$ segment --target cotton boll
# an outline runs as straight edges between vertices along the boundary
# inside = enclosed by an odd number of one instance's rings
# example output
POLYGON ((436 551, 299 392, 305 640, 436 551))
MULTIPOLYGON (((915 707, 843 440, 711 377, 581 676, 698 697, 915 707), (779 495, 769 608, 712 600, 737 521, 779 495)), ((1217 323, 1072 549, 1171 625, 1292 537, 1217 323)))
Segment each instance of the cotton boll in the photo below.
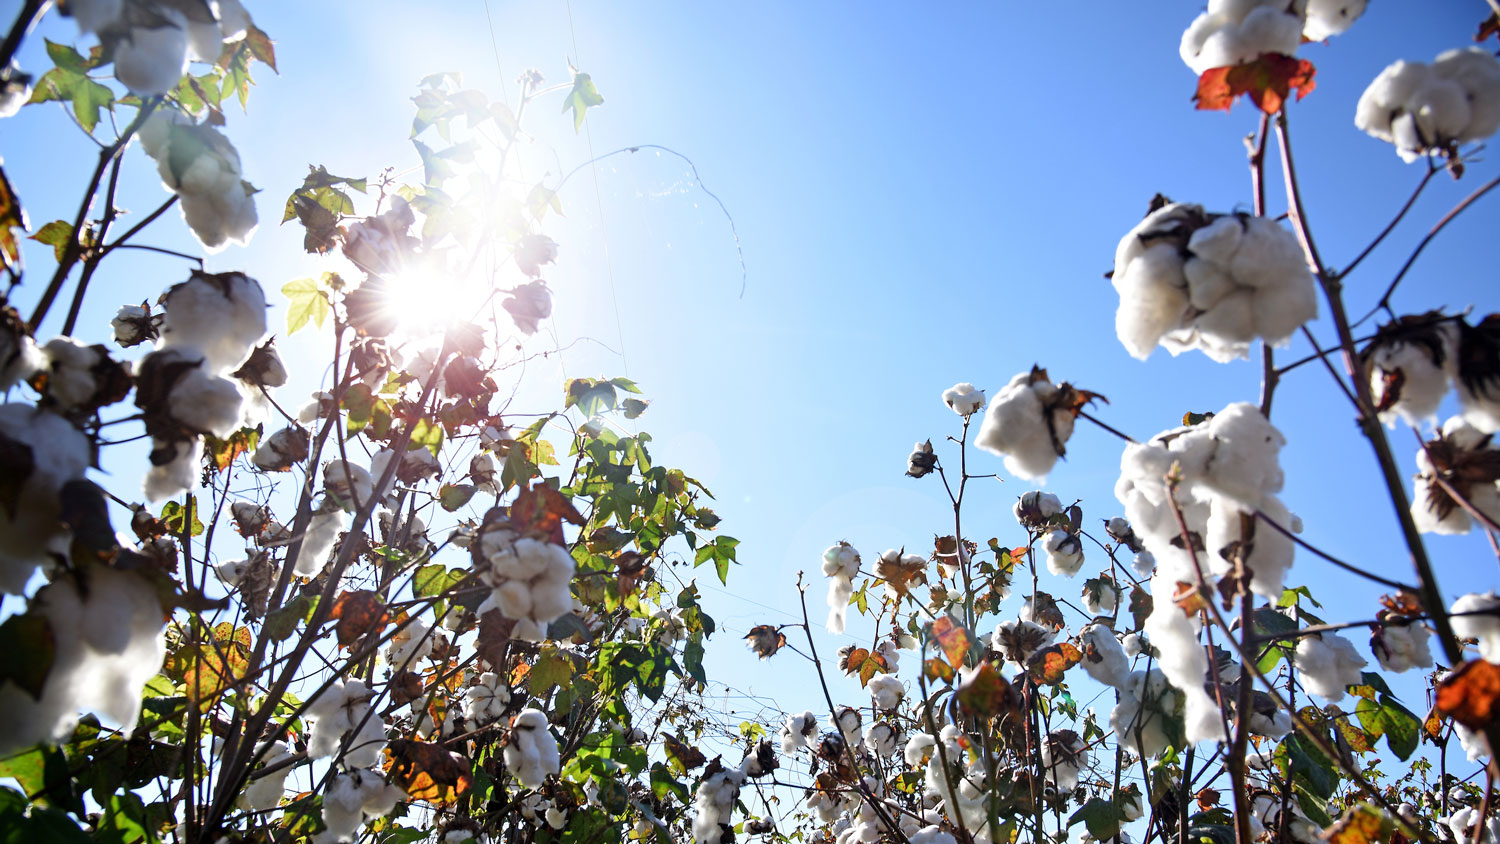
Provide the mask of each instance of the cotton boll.
MULTIPOLYGON (((1184 263, 1184 276, 1188 283, 1189 301, 1193 309, 1204 312, 1211 310, 1237 289, 1234 280, 1220 264, 1194 258, 1184 263)), ((1237 221, 1231 218, 1221 218, 1221 222, 1226 219, 1231 222, 1230 230, 1238 232, 1240 228, 1237 221)))
POLYGON ((161 332, 163 348, 189 347, 201 351, 210 367, 218 372, 239 367, 267 332, 266 301, 263 289, 256 280, 237 272, 214 274, 195 272, 190 279, 169 289, 164 296, 165 311, 161 332))
POLYGON ((1159 572, 1151 580, 1154 608, 1143 627, 1158 652, 1161 669, 1172 685, 1183 691, 1185 703, 1184 717, 1187 741, 1227 741, 1220 709, 1204 688, 1208 667, 1207 659, 1199 642, 1195 624, 1172 599, 1177 590, 1176 581, 1159 572))
POLYGON ((1360 354, 1359 359, 1368 375, 1372 397, 1379 411, 1380 419, 1392 428, 1400 418, 1413 427, 1433 418, 1457 371, 1458 345, 1458 328, 1455 322, 1441 319, 1437 314, 1414 317, 1406 317, 1383 326, 1373 341, 1360 354))
POLYGON ((1111 728, 1119 736, 1125 736, 1129 746, 1143 757, 1154 757, 1179 739, 1169 731, 1183 705, 1182 694, 1171 687, 1161 669, 1153 668, 1148 672, 1143 670, 1132 673, 1120 691, 1120 700, 1112 711, 1109 719, 1111 728))
POLYGON ((139 134, 144 149, 157 163, 164 187, 178 195, 184 220, 208 252, 217 252, 230 242, 247 243, 257 223, 254 200, 243 178, 238 152, 226 137, 212 126, 191 124, 180 112, 162 110, 155 113, 146 122, 139 134))
POLYGON ((1092 624, 1085 627, 1079 637, 1084 657, 1081 664, 1093 679, 1105 685, 1120 688, 1128 681, 1130 673, 1129 661, 1112 628, 1103 624, 1092 624))
POLYGON ((511 728, 511 740, 504 750, 504 759, 507 770, 526 788, 538 788, 544 781, 547 775, 558 775, 560 768, 558 746, 548 727, 546 715, 538 709, 526 708, 513 718, 511 728))
POLYGON ((1148 579, 1152 574, 1156 567, 1156 562, 1154 556, 1148 551, 1144 550, 1134 556, 1131 562, 1131 568, 1135 575, 1140 579, 1148 579))
POLYGON ((1430 648, 1431 631, 1419 622, 1401 623, 1392 621, 1378 626, 1372 630, 1370 642, 1372 652, 1383 669, 1399 673, 1415 668, 1428 668, 1434 664, 1430 648))
POLYGON ((176 23, 185 23, 180 14, 168 9, 160 9, 161 13, 173 23, 156 28, 134 27, 129 29, 128 35, 117 44, 114 53, 114 76, 133 93, 141 97, 162 96, 174 89, 188 67, 189 38, 185 28, 176 23))
POLYGON ((1457 637, 1477 639, 1480 656, 1491 663, 1500 664, 1500 598, 1492 591, 1487 593, 1468 593, 1456 600, 1450 609, 1452 629, 1457 637))
POLYGON ((817 717, 810 711, 806 711, 798 715, 790 715, 781 729, 782 751, 789 754, 800 748, 808 747, 808 738, 817 730, 817 717))
POLYGON ((1420 87, 1424 85, 1431 76, 1431 69, 1423 63, 1398 60, 1385 68, 1365 90, 1357 104, 1355 121, 1356 127, 1379 139, 1389 142, 1393 141, 1392 121, 1395 115, 1402 114, 1404 105, 1420 87))
POLYGON ((21 482, 13 506, 0 509, 0 593, 21 594, 34 569, 45 560, 51 547, 67 534, 59 522, 61 510, 60 492, 66 482, 82 479, 92 460, 92 447, 87 438, 62 417, 27 404, 7 403, 0 406, 0 438, 14 442, 13 448, 29 450, 31 471, 21 482))
POLYGON ((1182 260, 1176 247, 1169 243, 1158 243, 1121 270, 1117 263, 1113 283, 1120 297, 1120 303, 1116 316, 1117 337, 1131 355, 1145 361, 1163 335, 1182 324, 1189 305, 1189 298, 1182 260))
POLYGON ((301 547, 295 562, 294 573, 297 577, 310 578, 316 577, 327 564, 328 556, 345 524, 341 510, 314 512, 308 524, 301 547))
POLYGON ((1352 643, 1336 634, 1316 634, 1300 638, 1296 650, 1296 662, 1304 688, 1311 694, 1321 697, 1331 703, 1341 700, 1345 695, 1345 686, 1362 684, 1362 669, 1368 662, 1357 653, 1352 643))
POLYGON ((1040 750, 1041 764, 1048 782, 1053 784, 1061 791, 1070 791, 1077 787, 1079 771, 1087 765, 1088 757, 1087 746, 1082 737, 1072 730, 1060 730, 1050 734, 1041 744, 1040 750))
POLYGON ((847 608, 854 592, 852 581, 841 575, 835 575, 829 579, 829 589, 827 601, 829 606, 829 614, 827 619, 826 626, 829 632, 837 635, 845 631, 847 608))
MULTIPOLYGON (((241 808, 257 812, 275 809, 279 804, 285 789, 284 783, 293 768, 287 767, 275 773, 260 776, 249 783, 241 794, 238 802, 241 808)), ((262 758, 261 766, 267 769, 291 757, 286 742, 278 741, 271 744, 262 758)))
POLYGON ((983 391, 978 390, 971 383, 963 382, 954 385, 943 393, 943 402, 956 413, 966 418, 970 416, 982 407, 984 403, 983 391))
POLYGON ((465 690, 464 717, 478 725, 489 724, 499 719, 509 705, 511 698, 509 689, 496 673, 486 672, 480 675, 477 683, 465 690))
POLYGON ((1053 643, 1055 633, 1029 620, 1003 621, 991 635, 991 648, 1000 653, 1008 660, 1024 667, 1032 655, 1053 643))
POLYGON ((864 741, 866 748, 874 755, 881 758, 887 758, 895 754, 898 737, 896 728, 884 721, 874 724, 866 735, 864 741))
POLYGON ((859 552, 846 542, 841 542, 826 549, 822 558, 822 570, 824 575, 832 577, 840 576, 851 579, 858 574, 860 558, 859 552))
POLYGON ((1033 480, 1043 479, 1054 466, 1073 430, 1075 418, 1072 412, 1057 402, 1059 391, 1070 387, 1058 387, 1047 378, 1044 370, 1033 367, 1032 371, 1016 375, 990 404, 974 442, 977 448, 1004 457, 1006 470, 1017 477, 1033 480))
POLYGON ((1044 539, 1043 546, 1047 556, 1047 565, 1049 572, 1055 575, 1070 577, 1077 574, 1085 561, 1081 542, 1078 538, 1059 528, 1049 532, 1044 539))
POLYGON ((1368 0, 1307 0, 1307 19, 1302 35, 1310 41, 1321 41, 1344 32, 1364 13, 1368 0))
POLYGON ((1035 529, 1047 524, 1052 517, 1062 513, 1063 508, 1059 498, 1054 494, 1041 491, 1031 491, 1022 495, 1012 509, 1019 524, 1029 529, 1035 529))
POLYGON ((1479 140, 1494 134, 1500 127, 1500 64, 1492 54, 1482 48, 1471 47, 1447 51, 1439 55, 1432 65, 1433 74, 1456 82, 1466 92, 1470 118, 1459 141, 1479 140))
POLYGON ((879 674, 871 678, 867 686, 875 708, 883 710, 893 710, 898 706, 904 694, 904 689, 899 678, 892 674, 879 674))
POLYGON ((56 742, 68 736, 77 723, 79 710, 97 711, 106 722, 118 725, 123 736, 129 738, 139 717, 142 686, 159 671, 165 656, 162 608, 150 582, 136 574, 100 566, 87 566, 76 579, 64 576, 35 593, 30 611, 45 619, 53 636, 53 659, 39 700, 12 684, 0 684, 0 710, 7 714, 0 728, 0 754, 8 754, 40 742, 56 742))
POLYGON ((201 470, 202 456, 202 443, 198 440, 175 442, 153 440, 153 455, 161 455, 164 459, 159 464, 155 460, 143 479, 143 491, 148 501, 155 502, 176 497, 194 488, 201 470))
POLYGON ((190 430, 226 439, 239 429, 245 397, 237 382, 211 373, 200 367, 188 371, 173 386, 169 395, 169 415, 190 430))
POLYGON ((1398 62, 1386 68, 1365 91, 1356 110, 1355 125, 1375 137, 1394 143, 1403 160, 1411 161, 1422 156, 1448 152, 1451 145, 1481 141, 1500 129, 1500 61, 1480 47, 1444 52, 1430 67, 1416 62, 1398 62))
POLYGON ((739 791, 745 780, 745 773, 734 769, 723 769, 703 778, 694 796, 694 814, 691 825, 694 844, 720 844, 727 839, 723 829, 728 826, 739 791))
POLYGON ((334 503, 346 511, 353 512, 357 509, 368 507, 374 495, 373 480, 369 471, 362 467, 341 459, 333 459, 324 464, 323 477, 325 493, 335 499, 334 503))
MULTIPOLYGON (((1216 498, 1212 503, 1205 542, 1208 553, 1203 555, 1214 573, 1223 576, 1233 570, 1233 556, 1240 544, 1245 541, 1247 526, 1251 550, 1244 563, 1252 574, 1250 586, 1254 593, 1272 600, 1279 599, 1284 590, 1284 577, 1294 561, 1295 545, 1288 536, 1232 502, 1216 498)), ((1258 508, 1272 522, 1290 530, 1291 515, 1277 497, 1268 494, 1258 508)))
POLYGON ((1179 53, 1184 62, 1198 75, 1212 68, 1242 64, 1253 60, 1263 53, 1295 54, 1301 40, 1304 14, 1300 3, 1289 11, 1286 4, 1272 0, 1237 0, 1233 2, 1212 2, 1206 11, 1196 18, 1184 33, 1179 46, 1179 53))

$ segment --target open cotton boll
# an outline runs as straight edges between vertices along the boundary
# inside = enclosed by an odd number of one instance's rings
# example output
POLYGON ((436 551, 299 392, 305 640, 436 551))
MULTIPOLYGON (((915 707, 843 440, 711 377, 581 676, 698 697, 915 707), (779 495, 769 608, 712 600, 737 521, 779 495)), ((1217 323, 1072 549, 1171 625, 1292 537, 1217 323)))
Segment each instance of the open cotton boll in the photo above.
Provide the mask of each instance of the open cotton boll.
POLYGON ((247 243, 258 222, 251 188, 244 181, 238 152, 227 138, 213 126, 192 124, 179 112, 158 111, 149 118, 140 133, 143 148, 156 162, 164 187, 179 196, 184 220, 208 252, 217 252, 230 242, 247 243))
POLYGON ((195 272, 188 280, 169 288, 164 297, 165 310, 161 330, 161 348, 189 347, 200 351, 211 369, 218 371, 232 370, 240 366, 267 332, 267 306, 264 291, 258 281, 238 272, 214 274, 195 272))
POLYGON ((1055 636, 1054 632, 1029 620, 1015 620, 1001 623, 991 635, 991 649, 1000 653, 1008 660, 1025 667, 1030 657, 1038 651, 1052 644, 1055 636))
POLYGON ((165 654, 163 611, 151 582, 135 574, 101 566, 89 566, 80 573, 81 582, 65 575, 37 592, 30 611, 45 619, 53 638, 53 658, 39 700, 11 683, 0 682, 0 710, 6 714, 0 725, 0 755, 43 742, 56 742, 70 735, 81 711, 97 712, 104 721, 118 726, 123 737, 129 738, 140 714, 142 686, 161 669, 165 654))
POLYGON ((116 45, 113 58, 115 78, 133 93, 140 97, 161 96, 173 90, 188 68, 189 39, 185 19, 174 10, 158 6, 159 13, 170 22, 156 28, 130 27, 127 34, 116 45))
POLYGON ((1077 574, 1084 562, 1084 555, 1080 539, 1059 527, 1050 531, 1045 537, 1043 545, 1046 554, 1048 571, 1054 575, 1070 577, 1077 574))
POLYGON ((1004 458, 1005 469, 1018 478, 1042 481, 1055 465, 1073 431, 1076 417, 1061 392, 1074 393, 1068 385, 1053 385, 1044 371, 1034 366, 1030 372, 1016 374, 990 404, 974 442, 976 447, 1004 458))
POLYGON ((1500 817, 1491 816, 1487 820, 1481 817, 1478 810, 1470 805, 1458 809, 1445 818, 1438 818, 1446 827, 1451 841, 1468 842, 1477 841, 1481 844, 1494 844, 1500 840, 1500 817), (1476 838, 1475 829, 1482 822, 1485 826, 1483 833, 1476 838))
POLYGON ((1500 664, 1500 598, 1492 591, 1487 593, 1470 593, 1462 596, 1454 602, 1450 609, 1452 629, 1457 637, 1478 639, 1478 647, 1481 657, 1492 663, 1500 664))
POLYGON ((245 397, 236 381, 213 374, 201 367, 195 367, 184 374, 172 387, 169 396, 169 415, 190 430, 224 439, 229 437, 240 428, 245 397))
MULTIPOLYGON (((1249 528, 1250 552, 1244 562, 1253 575, 1249 586, 1255 594, 1274 600, 1283 595, 1285 574, 1294 562, 1295 543, 1284 533, 1232 502, 1216 497, 1211 503, 1204 559, 1215 574, 1224 576, 1233 570, 1233 553, 1246 538, 1245 529, 1249 528)), ((1292 516, 1281 501, 1273 495, 1267 495, 1259 508, 1273 523, 1290 530, 1292 516)))
POLYGON ((1049 734, 1040 749, 1041 763, 1048 781, 1064 792, 1077 788, 1079 771, 1088 764, 1087 744, 1082 737, 1072 730, 1060 730, 1049 734))
POLYGON ((153 439, 153 464, 143 479, 143 491, 148 501, 155 502, 176 497, 194 488, 201 473, 202 459, 202 441, 195 440, 172 442, 153 439), (164 458, 161 463, 154 462, 157 454, 164 458))
POLYGON ((101 346, 86 345, 70 337, 61 336, 48 341, 42 348, 48 370, 43 393, 53 402, 67 411, 84 405, 92 399, 99 388, 99 383, 93 372, 94 368, 108 359, 101 346))
MULTIPOLYGON (((250 782, 240 796, 238 803, 242 809, 258 812, 276 809, 285 790, 285 779, 292 772, 292 767, 288 766, 274 773, 262 775, 250 782)), ((275 741, 266 751, 261 763, 262 768, 268 769, 289 758, 291 754, 285 742, 275 741)))
POLYGON ((344 525, 343 513, 336 509, 327 511, 321 510, 314 512, 308 524, 299 553, 295 562, 294 573, 297 577, 312 578, 321 573, 328 561, 329 555, 344 525))
POLYGON ((380 719, 369 711, 374 694, 362 680, 350 679, 346 681, 335 681, 325 690, 308 703, 306 715, 313 723, 312 733, 308 743, 308 758, 317 759, 335 755, 346 733, 357 727, 367 714, 378 723, 380 719))
POLYGON ((1182 693, 1172 687, 1159 667, 1149 670, 1134 671, 1120 689, 1120 698, 1110 715, 1110 725, 1117 735, 1127 737, 1127 745, 1144 757, 1153 757, 1163 752, 1168 745, 1176 743, 1180 737, 1170 731, 1183 705, 1182 693))
POLYGON ((1442 53, 1431 66, 1416 62, 1398 61, 1383 70, 1361 96, 1356 110, 1355 125, 1374 137, 1394 144, 1400 157, 1409 162, 1425 155, 1445 153, 1451 145, 1480 141, 1500 130, 1500 61, 1481 47, 1473 47, 1442 53))
POLYGON ((46 559, 53 544, 67 535, 59 521, 61 510, 60 492, 65 483, 83 478, 92 461, 92 446, 87 438, 62 417, 29 404, 7 403, 0 406, 0 441, 5 441, 12 450, 29 452, 30 472, 21 480, 13 506, 0 508, 0 593, 21 594, 36 567, 46 559))
POLYGON ((368 507, 374 495, 373 480, 369 471, 351 462, 336 458, 325 463, 323 470, 324 492, 334 499, 334 503, 346 511, 353 512, 358 509, 368 507))
POLYGON ((858 552, 846 542, 841 542, 825 550, 822 560, 822 571, 830 578, 828 597, 829 613, 826 626, 831 633, 840 634, 845 630, 847 608, 853 593, 852 578, 858 573, 860 560, 858 552))
POLYGON ((1307 16, 1302 35, 1310 41, 1323 41, 1330 37, 1344 33, 1365 11, 1368 0, 1307 0, 1307 16))
POLYGON ((526 624, 543 638, 548 625, 572 610, 571 582, 576 570, 576 563, 564 547, 529 537, 517 538, 514 532, 503 526, 487 528, 481 535, 477 551, 471 547, 471 552, 488 564, 488 570, 481 572, 481 579, 494 590, 490 598, 505 616, 526 624))
POLYGON ((810 711, 805 711, 799 715, 790 715, 781 729, 782 749, 783 753, 793 753, 796 749, 807 747, 809 737, 815 733, 817 728, 817 716, 810 711))
POLYGON ((366 817, 381 817, 390 813, 405 794, 400 789, 385 782, 384 778, 375 771, 355 769, 333 775, 323 795, 323 819, 326 829, 315 838, 317 844, 330 844, 334 842, 348 842, 354 839, 366 817))
POLYGON ((509 688, 501 678, 493 672, 485 672, 479 675, 478 682, 465 690, 464 717, 478 726, 491 723, 499 719, 510 704, 511 697, 509 688))
POLYGON ((1294 54, 1300 45, 1304 26, 1305 2, 1289 4, 1280 0, 1235 0, 1235 2, 1214 2, 1196 18, 1183 34, 1179 47, 1180 58, 1198 75, 1212 68, 1229 66, 1251 62, 1263 53, 1294 54))
POLYGON ((1108 686, 1122 688, 1130 677, 1130 663, 1113 629, 1105 624, 1090 624, 1084 628, 1079 637, 1084 657, 1081 664, 1094 680, 1108 686))
POLYGON ((1164 336, 1182 323, 1190 305, 1186 279, 1183 273, 1183 262, 1176 246, 1160 242, 1123 268, 1117 263, 1112 282, 1121 299, 1116 315, 1116 331, 1118 339, 1133 357, 1144 361, 1164 336))
POLYGON ((1463 131, 1464 137, 1459 137, 1460 142, 1468 142, 1488 137, 1500 129, 1500 61, 1485 49, 1477 47, 1448 50, 1439 55, 1432 65, 1434 75, 1457 83, 1464 91, 1469 112, 1469 121, 1463 131))
POLYGON ((875 707, 882 710, 893 710, 898 706, 904 694, 904 689, 899 678, 893 674, 879 674, 871 678, 867 687, 875 707))
POLYGON ((1031 491, 1022 495, 1014 506, 1013 511, 1018 523, 1029 529, 1036 529, 1048 523, 1052 517, 1061 513, 1063 509, 1060 499, 1054 494, 1041 491, 1031 491))
POLYGON ((1310 693, 1333 703, 1342 699, 1346 695, 1345 686, 1362 684, 1362 670, 1368 663, 1356 650, 1351 642, 1336 634, 1326 633, 1301 637, 1296 648, 1296 663, 1303 686, 1310 693))
POLYGON ((1444 319, 1438 311, 1422 315, 1404 317, 1382 326, 1368 346, 1360 352, 1359 359, 1369 379, 1371 394, 1382 421, 1394 429, 1398 418, 1415 427, 1434 417, 1457 371, 1459 328, 1455 321, 1444 319))
POLYGON ((1220 709, 1204 688, 1209 665, 1198 638, 1196 622, 1187 616, 1173 598, 1177 591, 1177 581, 1159 572, 1151 580, 1151 592, 1155 600, 1153 611, 1145 622, 1144 629, 1158 653, 1161 670, 1170 682, 1184 693, 1184 722, 1187 741, 1227 741, 1220 709))
POLYGON ((507 769, 524 788, 538 788, 549 775, 557 775, 560 769, 559 755, 556 741, 548 728, 546 714, 534 708, 526 708, 513 718, 511 726, 511 740, 504 750, 504 760, 507 769))
POLYGON ((1399 673, 1415 668, 1428 668, 1434 664, 1430 648, 1431 631, 1420 622, 1400 623, 1392 621, 1378 626, 1372 630, 1370 642, 1372 652, 1383 669, 1399 673))
POLYGON ((969 383, 963 382, 954 385, 943 393, 943 402, 956 413, 966 418, 970 416, 982 407, 984 403, 983 391, 979 390, 969 383))
POLYGON ((691 826, 694 844, 720 844, 724 841, 734 839, 732 830, 725 834, 733 813, 734 804, 745 779, 745 773, 739 770, 725 768, 705 777, 694 794, 694 814, 691 826))
POLYGON ((1440 477, 1473 507, 1493 520, 1500 520, 1500 481, 1492 480, 1496 449, 1492 437, 1469 425, 1466 416, 1455 416, 1446 421, 1439 435, 1417 451, 1416 460, 1419 473, 1416 477, 1411 509, 1414 522, 1419 531, 1443 534, 1461 534, 1469 531, 1474 523, 1470 513, 1436 481, 1440 477))
POLYGON ((896 751, 898 736, 896 728, 889 723, 883 721, 874 724, 865 736, 864 743, 866 748, 874 755, 881 758, 891 757, 896 751))

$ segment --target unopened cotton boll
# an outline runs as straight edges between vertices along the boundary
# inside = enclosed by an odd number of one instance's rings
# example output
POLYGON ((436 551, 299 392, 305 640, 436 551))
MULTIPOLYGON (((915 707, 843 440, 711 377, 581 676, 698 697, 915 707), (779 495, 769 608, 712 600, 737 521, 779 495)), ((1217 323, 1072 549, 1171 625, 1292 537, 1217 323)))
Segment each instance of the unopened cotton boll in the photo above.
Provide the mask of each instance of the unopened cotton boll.
POLYGON ((1054 385, 1043 370, 1035 367, 1029 372, 1017 374, 990 404, 974 441, 976 447, 1004 458, 1006 470, 1017 477, 1030 480, 1043 480, 1063 454, 1075 424, 1075 414, 1068 399, 1077 393, 1068 384, 1054 385))
POLYGON ((984 393, 965 381, 954 385, 943 393, 943 402, 956 413, 966 418, 978 411, 984 404, 984 393))
POLYGON ((92 446, 87 438, 62 417, 29 404, 7 403, 0 406, 0 440, 8 441, 12 450, 29 452, 30 472, 23 477, 10 479, 20 484, 12 506, 0 508, 0 593, 21 594, 36 567, 47 559, 49 551, 67 535, 60 522, 62 487, 70 481, 83 479, 85 472, 92 462, 92 446))
POLYGON ((1362 670, 1367 662, 1356 650, 1351 642, 1336 634, 1327 633, 1306 636, 1299 639, 1295 654, 1300 679, 1308 692, 1323 698, 1331 703, 1341 700, 1346 694, 1346 686, 1362 684, 1362 670))
POLYGON ((140 713, 142 688, 160 669, 166 654, 162 608, 153 585, 139 574, 91 564, 74 576, 62 576, 37 592, 28 611, 44 618, 52 635, 53 658, 39 698, 35 698, 12 683, 0 683, 0 710, 6 714, 0 725, 0 755, 40 743, 60 741, 72 733, 80 711, 98 712, 104 721, 117 725, 123 737, 130 738, 140 713))
POLYGON ((209 368, 221 372, 239 367, 267 332, 267 306, 264 291, 258 281, 239 272, 213 273, 195 272, 188 280, 169 288, 164 297, 165 310, 161 330, 161 348, 180 348, 196 350, 203 356, 209 368))
POLYGON ((1500 598, 1492 591, 1487 593, 1470 593, 1462 596, 1454 602, 1450 609, 1450 622, 1455 635, 1467 639, 1477 639, 1480 656, 1493 664, 1500 664, 1500 598))

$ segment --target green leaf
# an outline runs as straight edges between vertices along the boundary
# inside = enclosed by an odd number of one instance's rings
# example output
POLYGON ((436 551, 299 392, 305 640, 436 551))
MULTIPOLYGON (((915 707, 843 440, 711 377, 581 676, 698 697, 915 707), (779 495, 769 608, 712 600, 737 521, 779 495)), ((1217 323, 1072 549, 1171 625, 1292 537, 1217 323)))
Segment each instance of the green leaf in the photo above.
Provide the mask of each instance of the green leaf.
POLYGON ((636 419, 646 410, 650 402, 638 399, 631 398, 623 401, 620 405, 627 419, 636 419))
POLYGON ((165 524, 170 533, 179 536, 187 529, 190 537, 196 537, 204 533, 204 526, 199 517, 199 510, 196 503, 196 496, 189 494, 187 508, 175 501, 170 501, 163 505, 160 518, 165 524))
POLYGON ((294 333, 312 320, 320 330, 331 310, 331 306, 325 291, 321 289, 318 282, 310 277, 292 281, 282 286, 282 293, 288 297, 287 326, 288 335, 294 333))
POLYGON ((464 580, 466 574, 460 569, 449 569, 439 562, 418 568, 413 580, 413 595, 418 598, 436 597, 443 594, 464 580))
POLYGON ((441 450, 444 438, 444 431, 441 424, 430 421, 424 417, 417 420, 414 426, 410 443, 409 450, 425 447, 436 457, 441 450))
POLYGON ((473 497, 477 491, 477 487, 471 484, 443 484, 439 491, 438 497, 441 507, 448 512, 454 512, 466 505, 473 497))
POLYGON ((30 239, 53 247, 55 259, 60 262, 63 258, 66 250, 73 237, 73 229, 72 225, 62 220, 54 220, 42 226, 30 239))
POLYGON ((84 71, 86 64, 71 47, 62 47, 49 41, 49 54, 56 47, 65 52, 56 52, 54 59, 62 58, 55 67, 44 74, 34 87, 30 103, 55 101, 71 103, 75 115, 85 131, 92 134, 100 119, 99 112, 103 109, 113 110, 115 99, 111 89, 89 78, 84 71))
POLYGON ((306 622, 315 606, 315 600, 305 595, 299 595, 279 609, 267 615, 264 621, 263 632, 274 642, 283 641, 291 636, 299 622, 306 622))
POLYGON ((5 620, 0 626, 0 681, 9 681, 36 700, 40 700, 55 657, 55 641, 48 618, 39 614, 16 614, 5 620))
POLYGON ((1378 703, 1362 696, 1357 702, 1355 714, 1372 741, 1384 736, 1390 750, 1403 760, 1410 757, 1419 744, 1421 725, 1419 720, 1390 696, 1382 694, 1378 703))
POLYGON ((563 104, 562 111, 567 112, 570 108, 573 112, 575 132, 580 131, 587 108, 602 105, 604 101, 589 74, 580 72, 573 75, 573 87, 563 104))
POLYGON ((1068 821, 1068 827, 1073 826, 1081 822, 1085 824, 1090 835, 1099 841, 1104 841, 1117 835, 1124 817, 1122 811, 1114 804, 1097 797, 1091 799, 1071 815, 1068 821))

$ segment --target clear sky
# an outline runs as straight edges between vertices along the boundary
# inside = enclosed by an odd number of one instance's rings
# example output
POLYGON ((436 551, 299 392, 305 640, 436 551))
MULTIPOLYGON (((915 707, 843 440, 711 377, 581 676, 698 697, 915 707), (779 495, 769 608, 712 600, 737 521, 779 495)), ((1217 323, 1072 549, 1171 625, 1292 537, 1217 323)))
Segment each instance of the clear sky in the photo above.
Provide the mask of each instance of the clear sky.
MULTIPOLYGON (((549 232, 563 247, 552 282, 557 344, 594 338, 532 369, 534 408, 557 401, 563 376, 629 374, 655 402, 640 423, 656 437, 655 455, 700 477, 719 495, 722 530, 743 540, 727 591, 699 570, 723 633, 710 647, 709 674, 797 709, 819 709, 809 666, 758 663, 736 638, 754 624, 792 621, 797 571, 811 572, 813 613, 820 617, 825 585, 816 568, 823 547, 846 538, 870 559, 889 546, 928 553, 933 535, 952 531, 940 482, 903 477, 912 442, 957 433, 957 418, 939 401, 943 388, 968 380, 991 394, 1033 364, 1111 399, 1097 414, 1140 439, 1175 425, 1182 415, 1258 397, 1259 363, 1216 364, 1197 354, 1131 359, 1113 336, 1116 296, 1105 278, 1117 244, 1157 192, 1222 211, 1251 206, 1243 137, 1255 130, 1256 112, 1244 101, 1228 114, 1193 111, 1194 74, 1177 57, 1178 38, 1200 8, 1196 2, 1030 3, 518 3, 463 3, 252 3, 249 10, 276 42, 280 76, 259 69, 248 115, 230 107, 227 130, 261 194, 261 226, 251 244, 209 257, 210 269, 245 269, 272 290, 321 266, 301 253, 299 228, 277 226, 281 203, 313 163, 352 177, 418 164, 407 139, 417 79, 440 70, 462 71, 466 84, 515 102, 517 74, 534 66, 555 82, 567 79, 566 56, 593 76, 606 100, 576 136, 556 104, 541 103, 527 121, 549 147, 528 156, 538 179, 620 146, 659 143, 687 154, 733 215, 749 272, 745 288, 729 224, 679 160, 647 152, 613 158, 571 180, 562 197, 567 215, 549 232)), ((1289 111, 1308 215, 1326 261, 1344 264, 1388 221, 1423 174, 1352 125, 1357 96, 1386 64, 1469 44, 1485 3, 1375 3, 1349 33, 1300 53, 1318 66, 1317 90, 1289 111)), ((1307 365, 1283 382, 1272 419, 1287 434, 1285 503, 1305 520, 1307 541, 1392 578, 1413 577, 1370 451, 1324 371, 1307 365)), ((55 105, 0 123, 0 152, 35 225, 72 214, 94 154, 55 105)), ((1457 220, 1422 258, 1396 298, 1398 310, 1497 306, 1492 251, 1498 213, 1492 197, 1457 220)), ((1347 281, 1352 312, 1367 311, 1422 233, 1456 201, 1496 172, 1486 161, 1458 183, 1440 177, 1398 232, 1347 281)), ((1046 488, 1081 502, 1090 526, 1122 512, 1112 493, 1122 442, 1083 423, 1046 488)), ((151 297, 187 273, 182 261, 134 254, 118 264, 85 317, 98 333, 118 305, 151 297)), ((1448 597, 1497 583, 1494 557, 1481 536, 1428 540, 1448 597)), ((1373 617, 1379 591, 1302 554, 1290 575, 1331 604, 1330 620, 1373 617)), ((981 481, 965 521, 972 539, 1021 543, 1009 506, 1028 483, 981 481)), ((150 210, 165 197, 147 158, 132 149, 122 194, 128 207, 150 210)), ((174 221, 152 243, 196 252, 196 245, 174 221)), ((50 17, 37 35, 75 42, 73 23, 50 17)), ((46 67, 38 36, 20 54, 27 71, 46 67)), ((283 355, 317 354, 309 333, 283 344, 283 355)), ((1405 471, 1413 468, 1410 432, 1392 434, 1405 471)), ((1270 207, 1283 210, 1279 172, 1272 166, 1270 207)), ((18 295, 25 313, 42 283, 33 277, 18 295)), ((1002 472, 998 458, 975 456, 974 472, 1002 472)), ((50 256, 31 248, 32 266, 49 269, 50 256)), ((1049 590, 1075 598, 1082 579, 1049 590)), ((1300 338, 1278 360, 1308 353, 1300 338)), ((845 640, 819 634, 827 653, 845 640)), ((4 0, 7 23, 20 3, 4 0)))

